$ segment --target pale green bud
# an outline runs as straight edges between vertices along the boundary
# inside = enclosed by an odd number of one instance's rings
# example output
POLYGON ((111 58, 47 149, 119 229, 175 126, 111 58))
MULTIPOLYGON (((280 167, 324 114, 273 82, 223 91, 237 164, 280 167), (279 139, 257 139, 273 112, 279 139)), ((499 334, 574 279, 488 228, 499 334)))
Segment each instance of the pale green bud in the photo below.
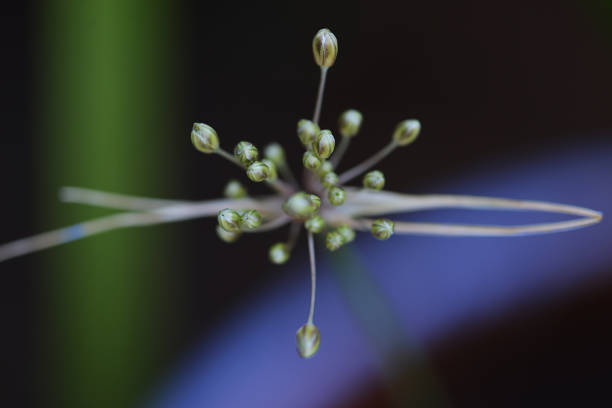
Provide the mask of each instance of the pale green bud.
POLYGON ((326 160, 323 160, 320 167, 317 170, 317 175, 322 178, 324 175, 332 171, 333 171, 333 167, 332 163, 326 160))
POLYGON ((359 111, 351 109, 343 112, 339 119, 338 125, 340 133, 343 137, 352 137, 356 135, 359 131, 362 121, 362 115, 359 111))
POLYGON ((325 237, 325 242, 326 248, 330 250, 330 251, 334 251, 340 248, 344 243, 344 239, 342 235, 338 232, 334 230, 327 233, 325 237))
POLYGON ((260 226, 262 222, 262 216, 258 211, 253 209, 245 210, 241 215, 241 227, 248 229, 254 229, 260 226))
POLYGON ((342 188, 334 186, 329 189, 328 194, 328 199, 331 204, 336 206, 341 205, 344 203, 346 197, 346 193, 345 192, 342 188))
POLYGON ((287 244, 280 242, 273 245, 269 248, 269 253, 268 253, 270 261, 275 264, 284 264, 289 259, 290 253, 289 249, 287 244))
POLYGON ((320 197, 314 194, 310 194, 310 199, 313 204, 316 208, 317 211, 320 207, 321 203, 320 197))
POLYGON ((318 329, 314 324, 310 323, 306 323, 297 331, 296 336, 296 342, 298 354, 303 358, 311 358, 317 351, 319 347, 320 343, 320 333, 318 329))
POLYGON ((264 163, 260 161, 255 161, 249 165, 247 169, 247 175, 249 179, 255 182, 260 182, 265 180, 269 177, 270 173, 270 168, 264 163))
POLYGON ((288 198, 283 205, 282 208, 285 213, 291 217, 297 219, 307 219, 316 213, 320 205, 320 200, 318 196, 302 192, 297 192, 288 198))
POLYGON ((392 220, 386 219, 377 219, 373 221, 371 228, 371 232, 374 237, 380 240, 385 240, 389 238, 393 235, 394 231, 394 224, 392 220))
POLYGON ((264 154, 265 158, 271 161, 278 166, 282 166, 285 162, 285 152, 282 146, 278 143, 271 143, 264 148, 264 154))
POLYGON ((258 159, 258 150, 254 145, 249 142, 245 141, 240 141, 234 149, 234 156, 245 166, 249 165, 258 159))
POLYGON ((383 188, 385 183, 385 178, 383 173, 377 170, 368 172, 363 179, 363 186, 370 189, 379 190, 383 188))
POLYGON ((321 180, 322 183, 325 188, 330 188, 334 186, 338 183, 338 177, 336 173, 334 172, 329 172, 322 177, 321 180))
POLYGON ((309 150, 304 153, 303 158, 303 163, 304 167, 310 170, 315 170, 321 166, 321 161, 314 153, 309 150))
POLYGON ((245 197, 247 195, 247 191, 245 187, 238 181, 232 178, 226 185, 224 189, 224 196, 228 198, 237 199, 245 197))
POLYGON ((228 208, 221 210, 218 214, 218 224, 225 230, 229 232, 239 232, 241 229, 241 218, 240 214, 236 211, 228 208))
POLYGON ((270 171, 270 173, 267 179, 270 180, 276 180, 278 176, 277 173, 277 168, 275 163, 268 159, 263 159, 262 162, 267 165, 270 171))
POLYGON ((337 226, 336 230, 342 237, 345 244, 353 241, 355 237, 355 231, 352 229, 347 225, 342 225, 338 227, 337 226))
POLYGON ((221 225, 217 225, 216 228, 216 232, 218 237, 223 241, 227 243, 232 243, 236 241, 241 235, 241 231, 226 231, 221 225))
POLYGON ((314 37, 312 46, 313 48, 313 53, 316 64, 322 67, 329 67, 333 65, 336 59, 338 51, 338 44, 335 36, 329 29, 325 28, 319 30, 314 37))
POLYGON ((316 137, 320 130, 318 125, 311 121, 306 119, 301 119, 303 120, 298 121, 297 128, 297 133, 300 140, 304 146, 308 149, 310 148, 311 144, 315 141, 316 137))
POLYGON ((322 159, 326 159, 330 157, 334 150, 335 146, 335 139, 331 131, 327 130, 321 130, 317 136, 314 145, 313 143, 313 148, 318 157, 322 159))
POLYGON ((304 225, 307 230, 313 233, 319 233, 324 229, 326 224, 325 223, 324 219, 320 216, 319 215, 315 215, 306 221, 304 225))
POLYGON ((217 134, 215 130, 211 127, 203 123, 194 123, 191 134, 191 140, 196 149, 204 153, 212 153, 217 150, 219 146, 219 142, 217 134))
POLYGON ((419 121, 415 119, 405 120, 399 123, 396 128, 393 134, 393 139, 397 145, 402 146, 408 145, 414 141, 417 137, 421 129, 421 125, 419 121))

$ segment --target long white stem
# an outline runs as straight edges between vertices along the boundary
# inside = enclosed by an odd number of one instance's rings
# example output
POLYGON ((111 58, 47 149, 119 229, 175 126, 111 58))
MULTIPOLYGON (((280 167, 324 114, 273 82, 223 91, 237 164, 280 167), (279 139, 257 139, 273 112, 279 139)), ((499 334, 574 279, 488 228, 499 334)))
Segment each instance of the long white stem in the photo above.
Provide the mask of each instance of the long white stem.
POLYGON ((321 109, 322 105, 325 86, 326 78, 328 67, 321 67, 319 85, 313 118, 313 122, 318 125, 320 117, 321 109))
POLYGON ((61 201, 69 203, 77 203, 108 208, 115 209, 138 211, 144 211, 179 204, 189 204, 191 201, 151 198, 150 198, 113 193, 83 188, 66 186, 68 187, 62 187, 59 191, 59 197, 61 201))
POLYGON ((312 232, 308 231, 308 245, 310 262, 311 276, 311 291, 310 304, 308 317, 307 324, 313 324, 314 312, 315 299, 316 291, 316 267, 315 262, 314 241, 312 232))
POLYGON ((398 145, 392 141, 386 146, 372 156, 361 163, 343 173, 338 176, 338 183, 343 184, 351 180, 355 177, 361 174, 376 164, 383 159, 393 151, 398 145))

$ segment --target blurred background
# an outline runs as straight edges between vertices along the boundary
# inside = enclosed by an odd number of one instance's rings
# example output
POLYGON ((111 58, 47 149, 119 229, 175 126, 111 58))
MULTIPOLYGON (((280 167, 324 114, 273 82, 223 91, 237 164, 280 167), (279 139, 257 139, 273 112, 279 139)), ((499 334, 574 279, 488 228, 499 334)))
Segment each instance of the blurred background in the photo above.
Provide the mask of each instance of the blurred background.
MULTIPOLYGON (((242 173, 217 157, 204 156, 193 149, 188 136, 194 120, 213 125, 226 149, 245 138, 258 145, 280 140, 296 164, 301 154, 294 131, 297 120, 312 115, 318 77, 310 46, 316 29, 328 26, 338 37, 340 54, 329 74, 321 125, 335 129, 336 117, 348 107, 364 112, 364 123, 343 164, 347 169, 383 145, 397 122, 408 117, 420 118, 424 129, 417 143, 392 155, 379 168, 386 173, 388 189, 414 193, 466 193, 563 202, 612 213, 610 178, 612 170, 612 1, 512 2, 323 2, 239 5, 229 2, 115 0, 8 2, 1 11, 2 70, 0 167, 3 183, 0 243, 107 214, 106 210, 57 202, 57 190, 68 185, 146 196, 199 200, 219 197, 227 180, 242 173)), ((507 239, 395 237, 383 246, 364 235, 351 250, 320 258, 321 291, 316 320, 322 334, 321 350, 313 360, 301 361, 294 351, 294 333, 306 317, 308 297, 307 252, 303 238, 286 268, 267 263, 267 246, 286 237, 284 230, 228 246, 216 238, 213 219, 108 233, 0 264, 1 361, 6 375, 0 397, 3 406, 62 407, 287 407, 371 407, 404 406, 497 407, 576 404, 608 406, 611 396, 600 383, 610 380, 612 285, 611 227, 607 219, 592 228, 554 235, 507 239)), ((528 214, 470 213, 449 211, 406 218, 439 221, 507 223, 540 222, 547 216, 528 214)), ((251 184, 251 193, 267 191, 251 184)))

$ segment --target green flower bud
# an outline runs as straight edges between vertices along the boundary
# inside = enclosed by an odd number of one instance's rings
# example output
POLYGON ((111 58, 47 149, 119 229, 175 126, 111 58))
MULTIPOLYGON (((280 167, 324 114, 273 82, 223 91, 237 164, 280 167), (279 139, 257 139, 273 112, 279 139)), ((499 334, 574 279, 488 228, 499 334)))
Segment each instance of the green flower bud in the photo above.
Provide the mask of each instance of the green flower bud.
POLYGON ((247 175, 249 179, 255 182, 260 182, 267 179, 270 174, 270 168, 264 163, 260 161, 255 161, 249 165, 247 169, 247 175))
POLYGON ((270 261, 275 264, 284 264, 289 259, 290 253, 288 246, 284 242, 280 242, 273 245, 269 248, 269 253, 268 253, 270 261))
POLYGON ((234 156, 245 166, 249 165, 258 159, 258 151, 256 147, 252 144, 246 141, 242 141, 237 144, 234 150, 234 156))
POLYGON ((286 159, 285 158, 285 152, 282 146, 278 143, 272 143, 267 145, 264 150, 264 154, 265 158, 273 162, 275 165, 280 166, 284 164, 286 159))
POLYGON ((384 174, 377 170, 368 172, 363 179, 363 187, 376 190, 380 190, 384 187, 385 181, 384 174))
POLYGON ((301 119, 303 120, 298 121, 297 128, 297 133, 300 140, 304 146, 308 149, 310 148, 311 144, 315 141, 316 137, 320 130, 318 125, 311 121, 306 119, 301 119))
POLYGON ((355 231, 352 229, 347 225, 342 225, 338 227, 337 226, 336 231, 342 236, 344 244, 349 243, 353 241, 355 237, 355 231))
POLYGON ((217 150, 219 146, 219 142, 217 134, 215 130, 211 127, 203 123, 194 123, 191 134, 191 140, 196 149, 204 153, 212 153, 217 150))
POLYGON ((226 185, 224 189, 224 196, 228 198, 237 199, 245 197, 247 195, 247 191, 245 187, 238 181, 232 178, 226 185))
POLYGON ((288 198, 283 205, 282 208, 285 213, 291 217, 297 219, 307 219, 316 213, 320 205, 320 200, 318 196, 302 192, 297 192, 288 198))
POLYGON ((225 230, 229 232, 239 232, 241 229, 241 218, 240 214, 236 211, 228 208, 221 210, 218 214, 218 224, 225 230))
POLYGON ((341 205, 344 203, 346 197, 346 193, 345 192, 342 188, 334 186, 329 189, 328 194, 328 199, 331 204, 336 206, 341 205))
POLYGON ((325 237, 325 242, 326 248, 330 250, 330 251, 334 251, 340 248, 344 243, 344 239, 342 235, 338 232, 334 230, 327 233, 325 237))
POLYGON ((314 144, 313 145, 314 151, 320 159, 326 159, 331 156, 334 150, 335 144, 335 139, 331 131, 327 130, 321 130, 317 136, 314 144))
POLYGON ((414 119, 409 120, 405 120, 399 123, 396 128, 393 134, 393 139, 397 145, 404 146, 409 144, 413 142, 417 137, 421 129, 421 125, 419 121, 414 119))
POLYGON ((277 173, 277 168, 275 163, 268 159, 263 159, 262 162, 266 165, 267 165, 270 171, 270 173, 267 179, 270 180, 276 180, 278 176, 277 173))
POLYGON ((303 358, 311 358, 317 351, 319 347, 320 343, 320 333, 318 329, 314 324, 310 323, 306 323, 297 331, 296 336, 296 342, 298 354, 303 358))
POLYGON ((226 231, 221 225, 217 225, 216 228, 216 232, 219 238, 223 241, 227 243, 232 243, 236 241, 241 235, 241 231, 226 231))
POLYGON ((389 238, 393 235, 394 231, 394 224, 392 220, 386 219, 377 219, 373 221, 371 228, 371 232, 374 237, 380 240, 385 240, 389 238))
POLYGON ((245 210, 241 215, 241 227, 248 229, 254 229, 260 226, 262 222, 262 216, 258 211, 253 209, 245 210))
POLYGON ((307 230, 313 233, 319 233, 324 229, 326 224, 325 223, 324 219, 320 216, 319 215, 315 215, 306 221, 304 225, 307 230))
POLYGON ((329 29, 325 28, 319 30, 314 37, 312 46, 313 48, 313 53, 316 64, 322 67, 329 67, 333 65, 337 56, 338 50, 338 44, 335 36, 329 29))
POLYGON ((356 135, 359 131, 362 121, 362 115, 359 111, 351 109, 343 112, 339 119, 338 125, 340 133, 343 137, 352 137, 356 135))
POLYGON ((338 183, 338 177, 336 173, 334 172, 329 172, 322 177, 321 180, 322 183, 325 188, 330 188, 334 186, 338 183))
POLYGON ((310 170, 314 170, 320 167, 321 165, 321 161, 314 153, 309 150, 304 153, 303 158, 303 163, 304 167, 310 170))
POLYGON ((332 163, 326 160, 323 160, 320 167, 317 170, 317 175, 322 178, 323 177, 328 173, 332 171, 333 171, 333 167, 332 163))

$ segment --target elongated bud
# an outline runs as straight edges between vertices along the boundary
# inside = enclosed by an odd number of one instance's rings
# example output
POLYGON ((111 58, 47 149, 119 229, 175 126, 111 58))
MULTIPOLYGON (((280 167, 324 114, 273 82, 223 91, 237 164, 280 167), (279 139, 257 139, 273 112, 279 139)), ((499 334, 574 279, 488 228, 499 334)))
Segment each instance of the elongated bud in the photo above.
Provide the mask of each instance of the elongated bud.
POLYGON ((241 231, 226 231, 221 225, 217 225, 216 228, 216 232, 218 237, 223 241, 227 243, 232 243, 236 241, 241 235, 241 231))
POLYGON ((333 167, 332 163, 326 160, 323 160, 320 167, 317 170, 317 175, 321 178, 325 176, 325 174, 329 173, 329 172, 333 171, 333 167))
POLYGON ((328 194, 328 199, 331 204, 336 206, 341 205, 344 203, 346 196, 345 192, 342 188, 334 186, 329 189, 328 194))
POLYGON ((280 242, 275 244, 270 247, 268 255, 271 262, 275 264, 284 264, 289 259, 290 253, 288 245, 282 242, 280 242))
POLYGON ((304 153, 303 158, 303 163, 304 167, 310 170, 315 170, 321 166, 321 160, 311 151, 309 150, 304 153))
POLYGON ((311 358, 317 351, 319 347, 320 343, 320 333, 318 329, 314 324, 310 323, 306 323, 297 331, 296 336, 296 342, 298 354, 303 358, 311 358))
POLYGON ((362 121, 362 115, 359 111, 350 109, 342 113, 339 119, 338 126, 340 133, 343 137, 353 137, 359 132, 362 121))
POLYGON ((316 213, 320 205, 320 198, 315 195, 302 192, 297 192, 288 198, 283 205, 282 208, 285 213, 291 217, 297 219, 308 219, 316 213))
POLYGON ((417 137, 421 129, 421 125, 419 121, 415 119, 411 119, 409 120, 405 120, 399 123, 396 128, 393 134, 393 139, 397 145, 402 146, 408 145, 414 141, 417 137))
POLYGON ((226 185, 224 189, 224 196, 228 198, 237 199, 245 197, 247 195, 247 191, 245 187, 238 181, 232 178, 226 185))
POLYGON ((254 145, 249 142, 245 141, 241 141, 235 146, 234 151, 234 156, 245 166, 249 165, 258 159, 258 150, 254 145))
POLYGON ((385 178, 383 173, 377 170, 368 172, 363 179, 363 186, 370 189, 379 190, 383 188, 385 183, 385 178))
POLYGON ((344 244, 349 243, 353 241, 355 237, 355 231, 347 225, 342 225, 338 227, 337 226, 336 231, 342 236, 343 242, 344 244))
POLYGON ((263 159, 262 162, 263 163, 268 166, 268 167, 270 171, 269 175, 267 179, 270 180, 276 180, 278 177, 277 171, 277 167, 275 163, 268 159, 263 159))
POLYGON ((334 230, 327 233, 325 237, 325 244, 327 249, 331 251, 334 251, 338 249, 344 244, 344 240, 341 234, 338 232, 334 230))
POLYGON ((377 219, 372 222, 371 232, 374 237, 380 240, 385 240, 389 238, 393 235, 394 231, 394 224, 392 220, 386 219, 377 219))
POLYGON ((255 182, 260 182, 266 180, 270 174, 270 168, 264 163, 260 161, 255 161, 248 166, 247 171, 247 175, 249 179, 255 182))
POLYGON ((306 119, 301 119, 303 120, 298 121, 297 128, 297 133, 300 140, 304 146, 308 149, 310 148, 311 144, 315 141, 316 137, 320 130, 318 125, 311 121, 306 119))
POLYGON ((218 224, 225 230, 229 232, 239 232, 241 229, 241 215, 236 211, 228 208, 221 210, 218 214, 218 224))
POLYGON ((335 146, 335 139, 331 131, 327 130, 321 130, 317 136, 314 145, 313 143, 313 148, 318 157, 322 159, 326 159, 331 156, 334 150, 335 146))
POLYGON ((286 159, 285 156, 285 152, 282 146, 278 143, 271 143, 264 148, 264 157, 269 160, 273 162, 276 166, 280 166, 284 165, 286 159))
POLYGON ((325 223, 324 219, 320 216, 319 215, 315 215, 306 221, 304 225, 307 230, 313 233, 318 233, 322 232, 325 227, 325 223))
POLYGON ((317 32, 313 40, 313 52, 315 63, 321 67, 329 67, 333 65, 336 59, 338 51, 338 44, 335 36, 328 28, 323 28, 317 32))
POLYGON ((338 177, 336 173, 334 172, 329 172, 322 177, 321 181, 324 187, 326 188, 330 188, 337 185, 338 181, 338 177))
POLYGON ((241 227, 249 230, 254 229, 260 226, 262 222, 262 216, 258 211, 253 209, 249 209, 241 214, 241 227))
POLYGON ((219 142, 217 134, 215 130, 211 127, 203 123, 194 123, 191 134, 191 140, 196 149, 204 153, 212 153, 216 151, 219 146, 219 142))

